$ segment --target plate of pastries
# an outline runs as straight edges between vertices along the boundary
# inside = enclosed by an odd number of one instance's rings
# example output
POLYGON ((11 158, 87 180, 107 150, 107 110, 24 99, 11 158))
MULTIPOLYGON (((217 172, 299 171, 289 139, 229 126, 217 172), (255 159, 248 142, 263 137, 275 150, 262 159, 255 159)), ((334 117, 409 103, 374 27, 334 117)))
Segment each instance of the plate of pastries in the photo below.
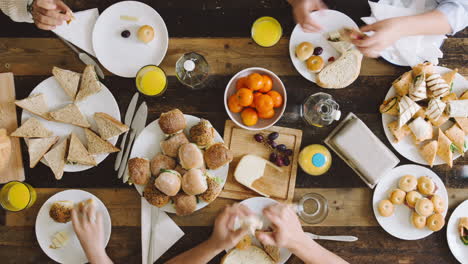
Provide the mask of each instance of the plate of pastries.
POLYGON ((136 139, 131 153, 127 171, 129 180, 150 204, 160 208, 166 212, 173 213, 182 216, 189 215, 207 205, 216 199, 220 193, 226 181, 229 165, 233 158, 231 151, 225 146, 222 138, 209 121, 190 115, 184 115, 178 108, 161 114, 160 118, 149 124, 136 139))
POLYGON ((454 256, 460 263, 464 264, 468 263, 468 199, 460 203, 451 215, 447 225, 447 240, 450 250, 454 256))
POLYGON ((445 164, 452 168, 454 159, 464 155, 467 149, 468 131, 468 81, 455 70, 433 65, 427 62, 414 67, 394 81, 383 102, 380 107, 385 134, 392 145, 398 152, 406 158, 416 163, 431 166, 445 164))

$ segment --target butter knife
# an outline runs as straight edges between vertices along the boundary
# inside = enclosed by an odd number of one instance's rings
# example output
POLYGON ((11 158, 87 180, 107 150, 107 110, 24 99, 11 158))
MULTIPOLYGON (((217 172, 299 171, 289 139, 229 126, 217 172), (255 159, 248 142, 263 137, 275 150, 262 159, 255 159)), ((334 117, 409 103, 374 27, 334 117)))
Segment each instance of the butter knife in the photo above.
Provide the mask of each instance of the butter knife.
POLYGON ((306 232, 306 234, 310 236, 312 239, 317 240, 329 240, 334 241, 349 242, 353 242, 358 240, 358 238, 354 236, 321 236, 306 232))
MULTIPOLYGON (((139 95, 137 91, 133 96, 130 102, 125 115, 125 119, 124 121, 126 126, 130 127, 134 116, 139 95)), ((121 164, 123 153, 125 149, 125 145, 128 133, 128 130, 123 136, 122 143, 121 141, 120 147, 121 151, 118 152, 114 168, 116 172, 119 168, 121 164)))
POLYGON ((57 34, 56 34, 58 38, 68 46, 76 53, 78 54, 80 60, 87 65, 94 65, 96 70, 97 75, 102 79, 106 78, 105 77, 103 72, 97 63, 87 54, 79 51, 76 47, 66 40, 57 34))

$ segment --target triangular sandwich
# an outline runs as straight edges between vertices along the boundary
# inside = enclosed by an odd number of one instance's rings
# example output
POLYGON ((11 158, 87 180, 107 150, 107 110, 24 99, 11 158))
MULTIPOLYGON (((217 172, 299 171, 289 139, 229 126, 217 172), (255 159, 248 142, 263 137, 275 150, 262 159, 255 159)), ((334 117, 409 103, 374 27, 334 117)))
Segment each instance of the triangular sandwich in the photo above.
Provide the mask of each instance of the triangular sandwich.
POLYGON ((79 90, 76 96, 75 101, 81 101, 88 97, 94 94, 99 92, 102 89, 101 84, 98 78, 93 65, 87 65, 83 73, 81 82, 79 90))
POLYGON ((94 166, 97 164, 93 156, 91 156, 85 147, 79 139, 73 132, 71 136, 68 154, 67 159, 67 161, 73 164, 80 164, 85 165, 94 166))
POLYGON ((448 137, 444 134, 440 128, 439 127, 438 143, 438 147, 437 154, 442 160, 448 164, 451 169, 453 165, 453 153, 451 149, 451 145, 452 143, 448 137))
POLYGON ((33 114, 37 115, 45 119, 49 119, 50 118, 48 112, 49 112, 48 107, 45 101, 45 96, 41 93, 33 95, 21 100, 16 100, 15 103, 17 106, 22 108, 28 111, 33 114))
POLYGON ((433 165, 437 152, 438 147, 438 143, 436 140, 432 140, 427 143, 420 148, 420 153, 425 160, 427 161, 431 168, 433 165))
POLYGON ((34 138, 32 137, 50 137, 54 134, 46 128, 45 127, 42 123, 35 118, 31 117, 33 118, 30 118, 25 122, 10 135, 10 136, 19 137, 34 138))
POLYGON ((105 113, 99 112, 94 114, 94 118, 97 124, 99 133, 102 138, 106 140, 107 140, 115 136, 117 136, 129 130, 129 127, 125 125, 111 116, 105 113))
POLYGON ((76 72, 59 68, 54 66, 52 70, 52 73, 57 81, 68 96, 73 100, 74 100, 77 93, 80 80, 81 76, 81 74, 76 72))
POLYGON ((64 140, 55 146, 48 152, 44 155, 44 157, 55 176, 56 179, 59 180, 62 178, 64 172, 65 160, 68 144, 68 138, 65 138, 64 140))
POLYGON ((88 144, 88 150, 90 154, 92 154, 111 153, 120 151, 121 150, 110 143, 108 141, 104 140, 89 129, 85 129, 85 133, 87 138, 88 144))
POLYGON ((457 124, 454 124, 454 125, 445 131, 446 136, 452 141, 456 148, 457 152, 458 152, 463 156, 464 156, 465 148, 465 134, 461 128, 459 128, 457 124))
POLYGON ((52 112, 50 112, 50 115, 53 121, 61 122, 70 124, 86 128, 90 127, 90 125, 86 118, 81 112, 77 105, 76 105, 72 103, 62 108, 52 112))
POLYGON ((30 168, 34 168, 37 164, 42 158, 57 141, 58 141, 59 137, 55 136, 55 137, 42 138, 30 139, 28 141, 28 150, 30 161, 30 168))

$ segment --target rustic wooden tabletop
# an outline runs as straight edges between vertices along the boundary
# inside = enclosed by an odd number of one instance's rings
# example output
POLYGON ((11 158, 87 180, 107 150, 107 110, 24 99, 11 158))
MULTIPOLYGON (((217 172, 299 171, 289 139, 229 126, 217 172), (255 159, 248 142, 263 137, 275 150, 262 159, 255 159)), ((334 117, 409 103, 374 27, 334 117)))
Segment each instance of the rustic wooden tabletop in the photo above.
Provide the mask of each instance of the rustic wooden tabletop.
MULTIPOLYGON (((235 1, 213 0, 190 1, 186 0, 144 1, 155 8, 165 20, 171 38, 168 52, 161 66, 169 75, 168 90, 162 98, 145 98, 149 108, 148 122, 158 118, 160 113, 176 107, 186 113, 209 119, 217 130, 222 133, 227 116, 222 101, 225 86, 233 74, 246 67, 257 66, 270 69, 281 77, 288 91, 288 104, 284 115, 277 125, 304 130, 302 146, 321 142, 335 126, 316 128, 308 126, 300 119, 298 108, 306 96, 319 91, 329 92, 336 98, 344 115, 354 111, 380 139, 393 150, 384 134, 378 107, 394 79, 408 69, 391 65, 381 59, 364 59, 360 77, 345 90, 324 90, 303 78, 295 71, 289 57, 288 46, 289 36, 295 24, 291 14, 291 9, 285 0, 239 0, 235 1), (184 52, 195 51, 204 55, 210 64, 212 71, 209 83, 210 88, 202 91, 189 91, 180 84, 174 75, 175 62, 184 52), (253 43, 249 36, 252 22, 262 15, 274 16, 282 23, 284 35, 279 44, 271 48, 262 48, 253 43)), ((390 236, 376 223, 371 206, 372 192, 344 162, 334 154, 332 168, 325 175, 317 177, 309 176, 299 169, 296 182, 295 201, 306 192, 318 192, 329 200, 330 212, 328 217, 321 225, 303 227, 308 232, 327 235, 353 235, 359 237, 359 242, 349 243, 319 241, 322 245, 352 263, 457 263, 447 245, 445 229, 421 240, 415 241, 403 241, 390 236)), ((140 226, 140 199, 135 189, 118 181, 113 168, 115 155, 111 155, 99 166, 83 172, 65 174, 62 180, 56 181, 48 168, 42 164, 33 169, 25 168, 26 181, 38 189, 38 200, 36 205, 23 213, 10 214, 0 211, 0 258, 2 263, 53 263, 40 249, 35 237, 34 226, 36 214, 45 199, 56 192, 70 188, 84 189, 97 195, 107 206, 113 219, 112 236, 106 251, 116 263, 141 263, 140 226)), ((51 33, 39 30, 30 24, 12 22, 0 13, 0 72, 14 72, 17 98, 25 98, 35 86, 51 74, 51 68, 55 65, 80 72, 84 67, 75 54, 51 33)), ((213 219, 222 207, 235 201, 220 198, 207 207, 187 217, 172 217, 185 231, 185 236, 156 262, 161 263, 204 240, 210 235, 213 219)), ((444 182, 449 192, 450 206, 449 215, 455 206, 468 197, 468 157, 456 159, 452 170, 444 165, 432 168, 444 182)), ((468 28, 447 39, 443 45, 444 58, 440 60, 440 65, 458 69, 463 76, 468 76, 468 28)), ((135 90, 134 80, 114 76, 108 73, 104 82, 114 95, 123 114, 135 90)), ((369 15, 370 11, 366 0, 344 1, 326 1, 329 7, 346 13, 361 26, 360 17, 369 15)), ((116 1, 108 0, 68 0, 69 6, 76 11, 97 7, 101 12, 116 1)), ((24 164, 28 164, 27 150, 22 142, 24 164)), ((397 153, 402 165, 411 163, 397 153)), ((292 257, 287 263, 302 263, 299 259, 292 257)), ((218 263, 221 255, 211 262, 218 263)))

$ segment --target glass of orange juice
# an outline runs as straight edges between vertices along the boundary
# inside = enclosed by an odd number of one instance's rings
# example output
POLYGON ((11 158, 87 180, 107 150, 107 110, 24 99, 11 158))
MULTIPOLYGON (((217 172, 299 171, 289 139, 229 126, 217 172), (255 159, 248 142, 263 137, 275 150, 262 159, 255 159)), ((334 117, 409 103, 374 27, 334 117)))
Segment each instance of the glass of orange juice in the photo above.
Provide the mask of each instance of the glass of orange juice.
POLYGON ((265 16, 259 18, 253 23, 251 31, 252 39, 259 45, 263 47, 270 47, 275 45, 280 39, 282 35, 282 28, 280 23, 276 19, 272 17, 265 16))
POLYGON ((136 84, 138 91, 145 95, 150 96, 158 96, 162 95, 165 91, 167 87, 167 78, 165 72, 159 67, 155 65, 148 65, 141 68, 138 72, 136 78, 136 84))
POLYGON ((0 191, 0 203, 3 208, 9 211, 15 212, 23 210, 32 206, 35 202, 37 197, 36 192, 32 186, 26 183, 21 182, 17 181, 11 181, 4 185, 0 191))

